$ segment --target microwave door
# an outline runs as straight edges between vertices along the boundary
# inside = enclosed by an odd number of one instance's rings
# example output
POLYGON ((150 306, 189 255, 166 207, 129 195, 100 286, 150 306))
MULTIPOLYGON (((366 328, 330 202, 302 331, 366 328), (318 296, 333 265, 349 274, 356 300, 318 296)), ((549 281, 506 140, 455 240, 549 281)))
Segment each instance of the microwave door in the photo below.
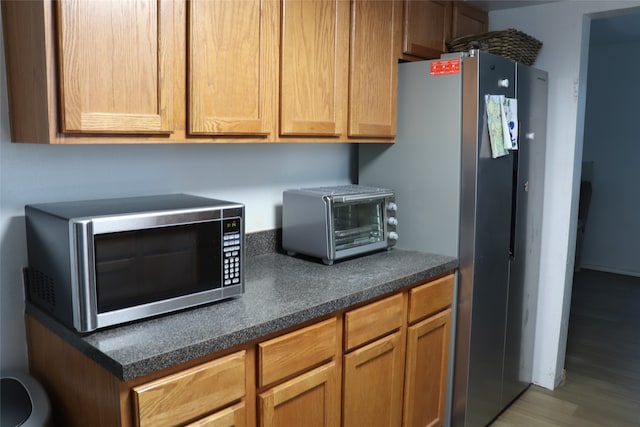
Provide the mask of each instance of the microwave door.
POLYGON ((94 266, 94 223, 90 220, 71 221, 69 225, 72 237, 71 254, 71 296, 73 311, 73 323, 76 330, 83 331, 95 330, 98 326, 96 289, 95 285, 96 281, 94 266))

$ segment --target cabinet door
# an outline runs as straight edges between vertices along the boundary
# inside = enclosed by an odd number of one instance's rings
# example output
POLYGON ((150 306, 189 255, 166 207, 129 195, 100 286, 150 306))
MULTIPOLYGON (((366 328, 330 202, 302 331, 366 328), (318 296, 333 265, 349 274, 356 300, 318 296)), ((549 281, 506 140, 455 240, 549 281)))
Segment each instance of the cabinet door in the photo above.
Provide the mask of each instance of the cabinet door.
POLYGON ((403 425, 409 427, 434 427, 443 425, 446 394, 447 372, 449 355, 451 308, 444 311, 408 328, 405 384, 403 425))
POLYGON ((188 87, 189 117, 189 130, 190 134, 211 135, 268 135, 275 129, 274 116, 276 110, 277 60, 277 34, 279 19, 279 3, 271 0, 194 0, 189 2, 188 87))
POLYGON ((396 332, 344 356, 344 380, 343 427, 376 426, 385 427, 400 426, 402 410, 403 376, 404 354, 400 332, 396 332))
POLYGON ((338 136, 344 133, 344 115, 347 96, 346 89, 346 78, 348 58, 348 3, 344 0, 283 0, 282 5, 280 83, 280 134, 284 136, 308 135, 329 136, 338 136))
POLYGON ((71 133, 171 133, 173 124, 173 6, 173 0, 159 0, 83 1, 66 0, 57 2, 59 58, 58 57, 60 105, 62 132, 71 133))
POLYGON ((480 34, 488 31, 488 14, 484 11, 460 2, 455 2, 453 7, 452 30, 452 39, 472 34, 480 34))
POLYGON ((259 426, 264 427, 285 427, 294 426, 317 427, 338 427, 340 423, 340 386, 337 369, 335 362, 331 362, 318 368, 294 378, 259 395, 259 405, 260 409, 259 426))
POLYGON ((396 131, 397 93, 397 60, 399 55, 401 31, 401 5, 400 1, 364 0, 353 0, 351 14, 352 23, 350 39, 349 125, 349 137, 381 137, 394 138, 396 131))
POLYGON ((186 427, 244 427, 248 425, 246 421, 245 404, 242 402, 233 406, 217 412, 214 414, 202 419, 187 425, 186 427))
POLYGON ((409 55, 420 58, 427 59, 439 58, 442 53, 446 51, 446 41, 450 38, 451 28, 451 18, 452 4, 448 1, 404 0, 404 7, 403 32, 403 53, 409 55))

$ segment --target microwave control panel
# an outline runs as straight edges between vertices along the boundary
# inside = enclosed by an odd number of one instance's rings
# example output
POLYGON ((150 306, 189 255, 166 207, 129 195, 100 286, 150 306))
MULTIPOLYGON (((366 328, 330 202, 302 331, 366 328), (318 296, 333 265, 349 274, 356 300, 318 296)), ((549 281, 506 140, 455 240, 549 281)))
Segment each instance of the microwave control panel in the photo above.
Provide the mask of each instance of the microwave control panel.
POLYGON ((240 218, 223 219, 223 251, 224 255, 223 276, 223 286, 229 286, 241 284, 241 253, 242 255, 241 245, 240 218))

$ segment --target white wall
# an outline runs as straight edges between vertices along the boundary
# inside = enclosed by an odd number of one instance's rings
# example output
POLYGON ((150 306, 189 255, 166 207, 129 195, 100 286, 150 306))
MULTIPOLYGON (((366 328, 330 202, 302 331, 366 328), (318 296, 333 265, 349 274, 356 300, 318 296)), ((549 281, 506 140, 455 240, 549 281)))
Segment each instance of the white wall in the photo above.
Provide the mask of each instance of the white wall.
POLYGON ((292 187, 351 183, 353 148, 346 144, 273 144, 149 145, 51 146, 10 143, 4 53, 0 44, 0 292, 0 370, 27 370, 26 342, 23 317, 24 309, 24 294, 21 281, 21 268, 26 265, 26 240, 24 226, 24 204, 38 202, 182 192, 241 202, 246 204, 246 232, 273 229, 280 226, 280 203, 283 189, 292 187))
POLYGON ((584 111, 589 14, 605 11, 640 6, 640 1, 563 1, 522 8, 501 10, 490 13, 490 26, 492 30, 516 28, 535 37, 544 43, 535 66, 549 72, 549 97, 546 168, 539 297, 533 378, 535 383, 548 388, 553 388, 560 382, 564 365, 566 345, 575 245, 579 176, 577 172, 582 159, 582 142, 584 111))
POLYGON ((592 161, 592 183, 593 191, 584 236, 580 266, 584 268, 640 276, 640 222, 638 218, 640 203, 638 185, 640 181, 640 169, 637 164, 640 157, 640 141, 637 135, 638 127, 638 110, 637 103, 640 98, 640 57, 629 52, 640 52, 640 42, 591 44, 589 57, 587 101, 583 156, 583 161, 592 161))

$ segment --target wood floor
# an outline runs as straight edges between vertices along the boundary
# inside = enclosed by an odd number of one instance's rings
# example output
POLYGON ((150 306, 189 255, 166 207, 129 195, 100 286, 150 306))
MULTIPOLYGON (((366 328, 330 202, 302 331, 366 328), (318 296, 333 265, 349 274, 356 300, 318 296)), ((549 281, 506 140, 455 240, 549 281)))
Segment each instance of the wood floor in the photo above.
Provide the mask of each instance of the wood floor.
POLYGON ((533 385, 493 423, 491 427, 548 427, 552 426, 609 427, 640 427, 640 278, 583 270, 574 275, 566 359, 566 380, 553 391, 533 385))

